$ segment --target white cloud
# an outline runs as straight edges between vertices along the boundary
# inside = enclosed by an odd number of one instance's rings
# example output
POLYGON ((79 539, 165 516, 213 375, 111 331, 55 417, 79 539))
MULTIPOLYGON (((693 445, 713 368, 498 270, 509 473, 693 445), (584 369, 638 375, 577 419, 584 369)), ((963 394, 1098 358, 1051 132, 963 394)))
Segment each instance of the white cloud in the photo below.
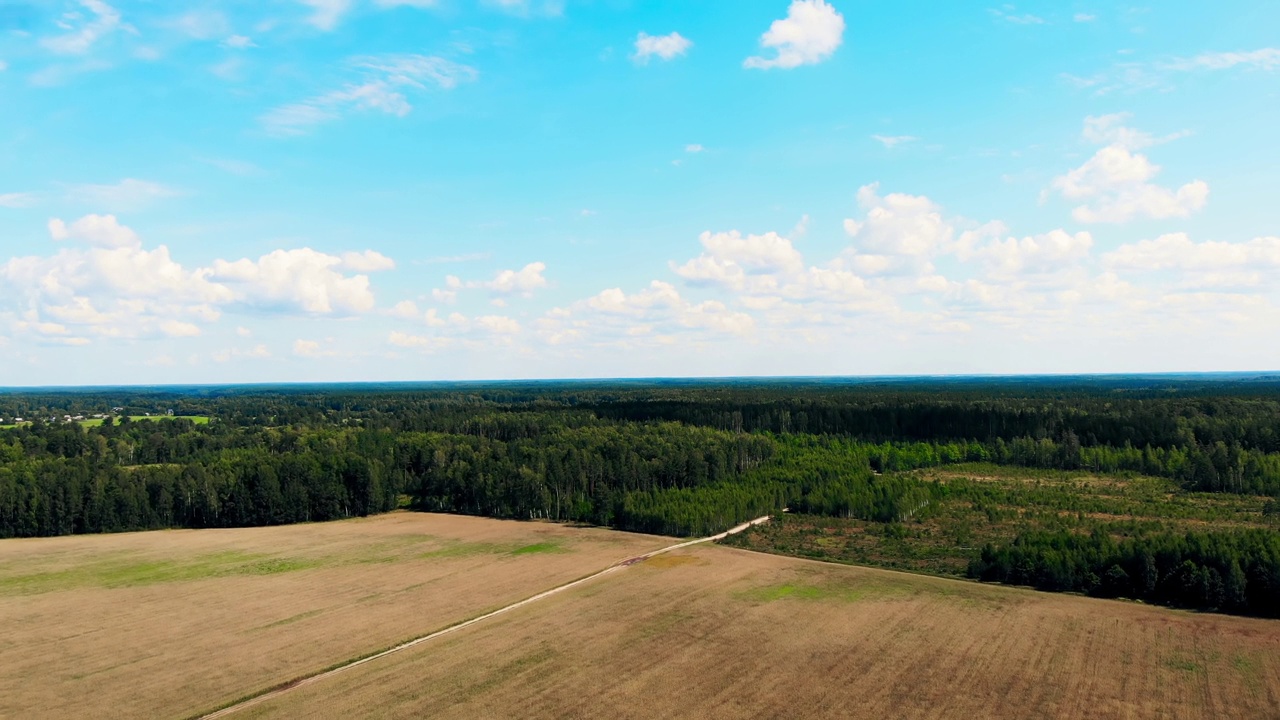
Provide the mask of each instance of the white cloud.
POLYGON ((1098 17, 1094 14, 1082 13, 1076 13, 1073 17, 1073 21, 1079 23, 1086 23, 1095 21, 1098 17))
POLYGON ((381 8, 411 7, 421 9, 438 7, 440 0, 374 0, 374 4, 381 8))
POLYGON ((705 149, 703 145, 694 143, 696 144, 689 144, 685 146, 685 152, 690 153, 702 153, 705 149))
POLYGON ((521 330, 520 324, 510 317, 493 315, 488 315, 475 318, 475 325, 490 333, 504 335, 518 334, 521 330))
POLYGON ((177 190, 156 182, 127 178, 113 184, 90 184, 72 185, 67 188, 67 195, 70 200, 102 210, 115 211, 129 210, 144 207, 157 200, 176 196, 182 194, 177 190))
POLYGON ((249 177, 261 175, 264 173, 263 169, 253 163, 241 160, 222 158, 197 158, 198 160, 230 174, 245 177, 249 177))
POLYGON ((263 359, 272 357, 272 353, 265 344, 259 344, 249 349, 233 348, 214 353, 213 358, 216 362, 223 363, 228 362, 232 360, 245 358, 252 359, 263 359))
POLYGON ((518 294, 524 297, 531 297, 535 291, 548 287, 549 283, 543 274, 547 266, 542 262, 534 262, 528 264, 519 270, 501 270, 493 279, 485 281, 470 281, 463 285, 459 279, 453 276, 447 277, 447 286, 454 295, 447 296, 452 301, 456 296, 456 290, 461 287, 472 289, 485 289, 495 294, 504 295, 518 294))
POLYGON ((857 201, 867 214, 862 221, 848 219, 844 220, 844 230, 863 248, 879 253, 925 259, 951 242, 954 232, 952 226, 943 219, 940 208, 927 197, 893 193, 883 197, 878 194, 878 183, 864 186, 857 193, 857 201))
POLYGON ((200 328, 192 323, 184 321, 171 319, 163 321, 159 323, 159 328, 166 336, 173 337, 188 337, 199 336, 201 332, 200 328))
POLYGON ((252 336, 252 331, 248 328, 241 326, 236 327, 236 332, 238 336, 247 338, 252 336))
POLYGON ((752 289, 758 292, 773 289, 777 282, 775 275, 791 276, 805 271, 802 256, 793 246, 790 240, 774 232, 744 236, 738 231, 717 233, 703 232, 699 238, 705 252, 679 266, 671 262, 671 268, 678 276, 695 285, 715 285, 737 290, 752 289))
POLYGON ((1263 48, 1258 50, 1233 52, 1215 52, 1205 53, 1189 58, 1180 58, 1166 64, 1165 67, 1174 70, 1188 71, 1195 70, 1224 70, 1241 66, 1252 69, 1268 71, 1280 68, 1280 48, 1263 48))
POLYGON ((761 47, 776 49, 776 55, 771 58, 756 56, 748 57, 742 65, 748 69, 794 68, 803 65, 820 63, 832 56, 841 43, 845 25, 843 17, 830 5, 823 0, 793 0, 788 9, 787 18, 773 21, 769 30, 762 35, 760 41, 761 47))
POLYGON ((695 304, 683 298, 671 283, 655 280, 645 289, 629 294, 618 288, 607 289, 568 308, 556 308, 539 320, 539 335, 550 345, 574 344, 594 337, 596 342, 634 344, 668 344, 675 341, 674 334, 705 330, 714 334, 748 336, 755 329, 755 321, 750 315, 732 310, 720 301, 710 300, 695 304))
POLYGON ((956 255, 963 261, 974 259, 984 262, 990 275, 1001 277, 1020 277, 1028 273, 1055 272, 1087 257, 1093 245, 1093 237, 1087 232, 1069 233, 1061 229, 1040 235, 1021 238, 1009 237, 1004 240, 995 239, 983 245, 970 246, 962 241, 956 255))
POLYGON ((230 35, 223 41, 223 45, 229 48, 238 49, 245 49, 257 47, 250 37, 242 35, 230 35))
POLYGON ((1280 48, 1261 48, 1256 50, 1229 52, 1208 52, 1190 57, 1181 57, 1152 62, 1120 62, 1108 69, 1085 76, 1068 73, 1060 74, 1065 81, 1080 89, 1092 89, 1098 96, 1118 92, 1131 93, 1146 90, 1168 91, 1174 88, 1176 75, 1194 72, 1213 72, 1240 69, 1270 72, 1280 68, 1280 48))
POLYGON ((427 350, 439 348, 448 344, 447 339, 443 338, 415 335, 399 331, 392 331, 389 335, 387 340, 391 345, 402 348, 427 350))
POLYGON ((38 197, 36 194, 27 192, 17 192, 13 193, 6 193, 0 194, 0 207, 15 209, 30 207, 38 201, 38 197))
POLYGON ((1144 272, 1171 270, 1191 272, 1213 272, 1233 270, 1280 270, 1280 237, 1259 237, 1245 243, 1235 243, 1210 241, 1195 243, 1184 233, 1173 233, 1121 246, 1103 257, 1104 264, 1111 269, 1144 272))
POLYGON ((639 32, 634 44, 635 50, 631 58, 639 64, 647 64, 652 56, 656 56, 662 60, 669 61, 678 56, 683 56, 694 43, 676 32, 659 36, 651 36, 644 32, 639 32))
POLYGON ((92 17, 86 19, 75 13, 75 17, 58 22, 68 33, 43 39, 40 44, 54 53, 72 55, 83 55, 89 52, 100 39, 121 29, 129 29, 121 21, 121 15, 115 8, 101 0, 80 0, 80 5, 90 12, 92 17), (72 19, 78 21, 78 25, 67 21, 72 19))
POLYGON ((410 300, 405 300, 399 302, 390 309, 389 314, 402 319, 414 319, 419 317, 420 311, 416 303, 410 300))
POLYGON ((1144 155, 1132 152, 1131 148, 1145 147, 1160 142, 1148 134, 1119 125, 1125 115, 1086 118, 1084 136, 1091 142, 1110 142, 1082 165, 1053 180, 1051 187, 1066 199, 1087 201, 1073 210, 1073 218, 1083 223, 1122 223, 1137 218, 1162 219, 1187 216, 1203 208, 1207 201, 1209 190, 1208 184, 1197 179, 1174 190, 1156 185, 1151 182, 1162 169, 1144 155))
POLYGON ((304 5, 312 9, 312 14, 307 21, 321 31, 331 31, 337 26, 341 19, 353 6, 353 0, 298 0, 304 5))
POLYGON ((306 248, 291 250, 278 250, 262 256, 256 261, 245 259, 232 262, 216 259, 208 275, 235 291, 238 301, 280 310, 296 310, 316 314, 354 314, 371 310, 375 303, 367 275, 346 276, 337 270, 345 266, 344 259, 306 248))
POLYGON ((151 250, 144 249, 136 234, 111 216, 87 216, 69 224, 55 217, 48 225, 53 240, 75 240, 82 244, 63 248, 54 255, 15 257, 0 265, 0 278, 7 286, 7 291, 0 299, 0 316, 7 308, 24 313, 24 322, 36 326, 50 318, 100 337, 133 337, 189 335, 199 331, 196 323, 212 322, 220 316, 217 306, 234 299, 230 289, 209 281, 206 270, 187 270, 171 258, 165 245, 151 250))
POLYGON ((331 350, 323 348, 320 342, 312 340, 302 339, 296 339, 292 345, 293 354, 300 357, 314 358, 335 356, 337 353, 331 350))
POLYGON ((1189 131, 1182 131, 1158 138, 1150 134, 1124 125, 1132 116, 1130 112, 1097 116, 1089 116, 1085 118, 1082 138, 1087 142, 1097 145, 1114 145, 1130 150, 1137 150, 1173 141, 1190 135, 1189 131))
POLYGON ((225 16, 219 12, 207 9, 195 9, 162 23, 169 28, 196 40, 207 40, 226 35, 229 27, 225 16))
POLYGON ((1006 4, 998 9, 990 9, 989 12, 995 17, 999 19, 1013 24, 1022 25, 1039 25, 1046 24, 1044 18, 1028 13, 1016 14, 1016 7, 1010 4, 1006 4))
POLYGON ((483 5, 520 17, 531 17, 535 16, 556 17, 562 15, 564 7, 564 0, 482 0, 483 5))
POLYGON ((83 217, 68 226, 63 220, 55 218, 49 221, 48 228, 52 239, 56 241, 71 240, 79 240, 95 246, 107 248, 140 247, 141 241, 135 232, 126 226, 120 225, 116 217, 112 215, 99 216, 91 214, 83 217))
POLYGON ((359 272, 370 272, 387 271, 395 269, 396 265, 395 261, 373 250, 366 250, 362 253, 352 252, 346 252, 341 255, 343 268, 359 272))
POLYGON ((479 74, 474 68, 437 57, 410 54, 356 57, 349 61, 352 68, 362 76, 362 80, 300 102, 277 107, 261 117, 261 124, 271 135, 284 136, 304 134, 313 127, 353 111, 376 111, 401 117, 408 115, 413 108, 404 92, 434 88, 449 90, 464 82, 474 80, 479 74))
POLYGON ((900 145, 916 141, 920 138, 908 135, 888 136, 876 134, 871 136, 872 139, 880 143, 887 149, 893 149, 900 145))

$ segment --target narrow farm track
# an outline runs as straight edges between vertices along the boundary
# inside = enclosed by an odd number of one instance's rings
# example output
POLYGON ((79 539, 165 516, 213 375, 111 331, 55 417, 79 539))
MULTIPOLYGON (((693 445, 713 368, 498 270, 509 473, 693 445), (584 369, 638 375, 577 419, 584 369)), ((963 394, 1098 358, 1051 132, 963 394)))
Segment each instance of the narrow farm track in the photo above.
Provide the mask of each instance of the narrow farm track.
POLYGON ((279 696, 294 689, 317 683, 354 668, 402 651, 533 603, 659 555, 698 544, 717 541, 768 521, 770 517, 764 516, 736 526, 719 534, 678 543, 618 562, 596 573, 555 587, 525 599, 423 636, 409 640, 396 646, 369 656, 348 662, 337 667, 295 680, 240 701, 219 710, 200 716, 198 720, 211 720, 224 717, 279 696))

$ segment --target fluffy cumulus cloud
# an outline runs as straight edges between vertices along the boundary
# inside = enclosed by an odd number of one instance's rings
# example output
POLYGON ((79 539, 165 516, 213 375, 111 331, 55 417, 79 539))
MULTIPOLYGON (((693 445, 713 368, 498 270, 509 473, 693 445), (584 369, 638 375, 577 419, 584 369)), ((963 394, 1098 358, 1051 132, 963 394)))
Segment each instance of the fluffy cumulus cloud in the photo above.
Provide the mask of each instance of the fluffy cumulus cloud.
POLYGON ((1151 135, 1122 126, 1123 115, 1087 118, 1083 134, 1086 141, 1107 144, 1081 165, 1054 179, 1050 188, 1066 199, 1084 202, 1074 208, 1072 215, 1077 221, 1085 223, 1121 223, 1140 218, 1159 219, 1187 217, 1205 206, 1209 193, 1209 185, 1202 180, 1194 180, 1176 188, 1165 187, 1152 182, 1162 170, 1146 156, 1133 150, 1158 143, 1151 135))
POLYGON ((926 270, 932 268, 931 259, 938 251, 949 247, 954 237, 954 227, 943 218, 940 208, 927 197, 896 193, 880 196, 878 184, 869 184, 859 189, 856 196, 858 204, 865 213, 863 219, 845 219, 844 230, 855 243, 845 255, 852 266, 868 274, 926 270))
POLYGON ((393 267, 392 260, 373 251, 333 256, 308 249, 275 251, 256 260, 216 261, 209 267, 187 268, 174 259, 165 244, 148 249, 139 235, 112 215, 87 215, 70 222, 57 217, 48 222, 48 232, 57 249, 53 254, 13 257, 0 266, 0 278, 7 290, 0 304, 0 323, 6 319, 13 330, 62 343, 86 343, 96 338, 189 337, 201 334, 204 326, 216 321, 229 309, 320 315, 352 314, 371 310, 374 301, 367 274, 347 275, 350 270, 374 271, 393 267))
POLYGON ((693 42, 674 31, 666 35, 653 36, 643 32, 639 32, 635 41, 632 59, 639 64, 647 64, 653 56, 665 61, 684 55, 693 44, 693 42))
POLYGON ((172 259, 166 245, 145 250, 138 236, 111 216, 90 215, 70 223, 57 219, 49 221, 50 236, 64 247, 51 256, 13 257, 0 267, 0 277, 9 287, 0 313, 9 315, 16 330, 59 339, 78 338, 87 343, 91 337, 189 336, 200 332, 197 324, 218 319, 220 304, 233 300, 231 291, 209 280, 204 270, 188 270, 172 259))
POLYGON ((69 225, 61 219, 54 218, 49 221, 48 228, 51 238, 55 241, 78 240, 94 246, 109 248, 138 247, 141 243, 139 238, 133 230, 120 224, 114 215, 96 215, 92 214, 83 217, 69 225))
POLYGON ((673 271, 680 277, 693 284, 717 285, 743 291, 753 276, 762 280, 764 285, 776 285, 773 278, 779 275, 789 276, 804 271, 803 259, 790 240, 773 232, 760 235, 743 235, 737 231, 716 233, 704 232, 699 238, 704 250, 702 254, 681 265, 671 264, 673 271))
POLYGON ((449 90, 461 83, 474 80, 479 74, 475 68, 435 56, 402 54, 351 58, 348 64, 358 79, 341 87, 297 103, 280 106, 262 116, 261 123, 269 134, 284 136, 305 134, 318 125, 337 119, 350 112, 377 112, 402 117, 413 111, 408 94, 432 89, 449 90))
MULTIPOLYGON (((1042 337, 1049 327, 1094 337, 1103 328, 1131 334, 1160 331, 1151 313, 1170 309, 1189 323, 1243 323, 1250 312, 1277 317, 1271 280, 1280 268, 1280 239, 1265 237, 1245 242, 1195 242, 1182 234, 1124 243, 1099 257, 1091 232, 1060 229, 1014 235, 1002 221, 977 222, 948 214, 938 203, 925 196, 881 191, 878 184, 865 185, 855 195, 860 213, 844 222, 850 244, 830 258, 807 259, 795 241, 802 233, 707 231, 698 236, 699 254, 669 263, 670 274, 634 291, 615 286, 546 313, 533 324, 533 337, 563 353, 575 348, 635 349, 732 343, 768 347, 794 343, 822 345, 838 339, 972 335, 1042 337)), ((1111 119, 1093 124, 1117 146, 1148 147, 1161 140, 1128 131, 1111 119)))
POLYGON ((208 276, 234 291, 237 300, 251 305, 286 311, 300 311, 313 314, 355 314, 371 310, 375 303, 368 276, 364 274, 349 276, 343 274, 344 258, 306 248, 290 250, 276 250, 255 260, 243 259, 232 262, 216 259, 208 276))
POLYGON ((341 255, 341 264, 344 268, 358 272, 376 272, 393 270, 396 266, 394 260, 376 251, 366 250, 362 252, 346 252, 341 255))
POLYGON ((985 244, 975 245, 963 241, 975 237, 968 233, 962 236, 962 242, 957 246, 956 254, 962 261, 978 260, 985 266, 989 274, 999 277, 1021 277, 1031 274, 1039 274, 1058 271, 1087 257, 1093 246, 1093 238, 1089 232, 1078 232, 1074 234, 1058 229, 1039 235, 1020 238, 1008 237, 1004 239, 994 238, 985 244))
POLYGON ((435 308, 420 313, 412 303, 401 302, 395 308, 393 313, 398 319, 414 321, 414 326, 393 330, 388 335, 386 341, 390 346, 403 350, 412 350, 428 354, 447 349, 460 348, 474 351, 490 349, 495 346, 510 347, 520 344, 526 334, 525 329, 519 321, 509 316, 493 314, 469 317, 455 311, 443 318, 435 308))
POLYGON ((532 262, 517 270, 507 269, 497 272, 491 279, 465 281, 454 275, 446 276, 444 288, 434 288, 431 292, 432 300, 437 303, 451 305, 457 302, 459 292, 465 290, 487 290, 493 298, 495 304, 504 304, 507 297, 516 296, 527 299, 532 298, 537 291, 550 287, 550 283, 544 274, 548 266, 542 262, 532 262))
POLYGON ((538 334, 544 342, 553 345, 570 345, 584 343, 631 347, 639 345, 669 345, 686 336, 702 337, 705 332, 715 336, 750 336, 756 323, 749 314, 731 309, 723 302, 716 300, 697 302, 685 298, 673 284, 656 279, 648 287, 629 293, 620 288, 609 288, 566 308, 556 308, 538 320, 538 334))
POLYGON ((761 47, 775 51, 772 57, 752 56, 744 60, 743 67, 751 69, 788 69, 822 62, 832 56, 842 43, 845 24, 843 16, 824 0, 793 0, 788 9, 787 17, 774 21, 760 39, 761 47))
POLYGON ((1273 286, 1280 270, 1280 237, 1260 237, 1244 242, 1209 241, 1195 242, 1185 233, 1170 233, 1154 238, 1123 245, 1103 257, 1103 265, 1111 271, 1145 278, 1162 275, 1171 275, 1174 286, 1186 288, 1216 288, 1245 289, 1273 286))

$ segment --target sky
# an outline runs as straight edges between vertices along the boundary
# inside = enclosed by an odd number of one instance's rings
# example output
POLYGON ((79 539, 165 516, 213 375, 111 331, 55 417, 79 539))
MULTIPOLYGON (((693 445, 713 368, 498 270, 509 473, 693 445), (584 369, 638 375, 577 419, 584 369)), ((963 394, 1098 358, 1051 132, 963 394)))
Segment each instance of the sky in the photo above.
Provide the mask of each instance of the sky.
POLYGON ((1174 372, 1280 370, 1280 4, 1266 0, 999 3, 922 0, 280 0, 162 3, 145 0, 0 0, 0 386, 628 377, 1174 372))

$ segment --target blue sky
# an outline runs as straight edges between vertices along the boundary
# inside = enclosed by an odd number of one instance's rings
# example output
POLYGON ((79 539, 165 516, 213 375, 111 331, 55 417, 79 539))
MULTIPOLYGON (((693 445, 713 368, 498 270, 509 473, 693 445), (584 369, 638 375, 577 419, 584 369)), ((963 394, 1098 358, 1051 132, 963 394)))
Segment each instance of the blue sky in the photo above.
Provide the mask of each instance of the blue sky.
POLYGON ((751 0, 718 3, 545 0, 292 0, 167 3, 90 0, 2 0, 0 13, 0 385, 584 377, 1257 370, 1280 366, 1280 142, 1280 5, 1270 2, 1026 3, 751 0))

